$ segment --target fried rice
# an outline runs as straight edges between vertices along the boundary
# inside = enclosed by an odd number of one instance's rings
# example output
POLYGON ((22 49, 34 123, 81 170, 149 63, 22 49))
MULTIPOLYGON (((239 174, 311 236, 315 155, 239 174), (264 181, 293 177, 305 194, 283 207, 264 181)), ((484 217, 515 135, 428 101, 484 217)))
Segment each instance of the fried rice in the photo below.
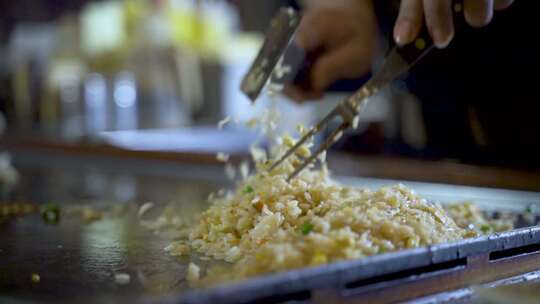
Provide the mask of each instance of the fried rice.
MULTIPOLYGON (((182 252, 195 252, 203 257, 232 263, 233 270, 224 272, 214 269, 207 269, 206 278, 212 281, 239 279, 262 274, 324 264, 342 260, 356 259, 382 253, 452 241, 474 236, 478 232, 463 226, 458 226, 452 217, 440 206, 417 195, 410 189, 403 185, 384 187, 374 191, 342 185, 332 180, 324 162, 318 168, 310 167, 288 182, 287 177, 298 165, 302 157, 310 156, 309 146, 304 146, 299 152, 288 159, 276 169, 269 171, 270 164, 264 151, 255 151, 255 172, 238 183, 234 191, 225 195, 211 197, 211 206, 200 215, 196 224, 190 228, 189 236, 183 244, 188 246, 190 250, 183 246, 169 248, 170 254, 175 254, 175 248, 181 248, 182 252)), ((281 155, 294 144, 294 139, 285 135, 271 153, 273 157, 281 155)))

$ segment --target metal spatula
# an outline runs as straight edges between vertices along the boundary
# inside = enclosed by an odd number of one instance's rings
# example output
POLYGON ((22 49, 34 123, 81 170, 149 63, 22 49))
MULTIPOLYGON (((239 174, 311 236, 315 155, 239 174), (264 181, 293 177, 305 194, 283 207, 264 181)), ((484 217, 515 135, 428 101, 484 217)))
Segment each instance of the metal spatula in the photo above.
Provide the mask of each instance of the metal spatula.
MULTIPOLYGON (((328 124, 335 119, 340 119, 340 124, 309 158, 303 160, 293 173, 289 175, 288 180, 293 178, 297 175, 311 163, 315 161, 320 154, 326 150, 340 138, 343 132, 349 128, 358 126, 358 116, 367 103, 369 97, 375 94, 398 77, 406 72, 417 62, 434 48, 434 43, 425 25, 423 30, 415 41, 408 45, 401 47, 394 47, 386 58, 381 68, 373 74, 372 78, 367 82, 351 96, 342 102, 324 118, 307 132, 301 139, 270 167, 270 172, 284 162, 284 160, 296 153, 297 149, 319 132, 325 129, 328 124)), ((454 18, 457 25, 464 23, 463 13, 463 0, 454 0, 453 4, 454 18)), ((273 72, 271 67, 269 76, 273 72)), ((292 34, 288 39, 292 38, 292 34)))
POLYGON ((248 72, 243 79, 241 86, 242 92, 248 96, 254 103, 271 77, 274 70, 283 56, 292 39, 301 19, 300 13, 291 8, 281 8, 273 19, 270 28, 266 34, 264 43, 255 60, 248 72))

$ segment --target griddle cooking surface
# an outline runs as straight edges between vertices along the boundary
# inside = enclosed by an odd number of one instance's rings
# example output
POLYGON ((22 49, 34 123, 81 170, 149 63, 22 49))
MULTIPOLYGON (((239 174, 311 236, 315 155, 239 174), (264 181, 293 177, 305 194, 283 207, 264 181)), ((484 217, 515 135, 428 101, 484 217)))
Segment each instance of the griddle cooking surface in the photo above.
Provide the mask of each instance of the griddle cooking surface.
MULTIPOLYGON (((101 303, 131 303, 135 301, 151 301, 178 302, 189 290, 185 281, 185 269, 188 261, 170 257, 162 250, 171 240, 171 235, 157 234, 139 225, 135 212, 128 213, 121 216, 106 216, 101 220, 86 224, 79 216, 64 216, 57 225, 46 224, 38 214, 7 220, 0 224, 0 303, 26 301, 30 302, 101 303), (115 281, 115 274, 128 274, 131 282, 124 284, 115 281), (39 274, 39 283, 32 282, 32 274, 39 274)), ((61 163, 41 162, 37 165, 19 164, 23 179, 15 197, 42 203, 56 202, 64 208, 83 203, 99 208, 152 201, 161 206, 174 199, 186 205, 185 212, 192 212, 196 209, 203 210, 207 194, 223 185, 221 168, 206 178, 193 178, 199 173, 190 168, 146 168, 152 172, 178 172, 178 176, 149 176, 142 173, 142 167, 117 169, 109 162, 100 167, 96 162, 87 163, 78 161, 68 162, 63 159, 61 163)), ((408 268, 405 262, 424 267, 429 262, 446 263, 452 255, 467 253, 451 246, 443 246, 439 248, 425 249, 375 257, 361 261, 353 261, 321 268, 287 273, 268 279, 256 279, 230 289, 222 287, 211 295, 199 290, 186 299, 195 302, 202 302, 220 295, 234 295, 235 291, 252 293, 256 290, 272 293, 277 287, 301 290, 311 283, 317 285, 328 281, 335 282, 359 276, 352 267, 358 267, 367 275, 371 272, 377 275, 387 267, 408 268)), ((495 193, 500 204, 515 202, 513 209, 523 209, 527 204, 540 202, 539 194, 520 192, 493 192, 483 188, 471 193, 471 198, 477 201, 488 198, 495 193)), ((417 184, 420 188, 434 196, 445 189, 443 185, 417 184)), ((393 184, 395 181, 355 180, 346 179, 346 183, 359 184, 393 184)), ((451 191, 465 198, 464 193, 475 189, 470 187, 460 188, 450 187, 451 191)), ((468 251, 481 250, 481 246, 493 247, 486 238, 475 247, 470 245, 468 251)), ((502 247, 513 244, 502 238, 497 246, 502 247)), ((526 241, 522 234, 517 240, 517 246, 526 241)), ((530 231, 530 238, 536 240, 538 233, 530 231)))
POLYGON ((105 219, 87 225, 78 220, 64 220, 57 226, 51 226, 44 223, 39 216, 35 215, 7 222, 0 226, 2 237, 0 256, 0 288, 2 297, 44 301, 64 300, 73 303, 74 299, 82 299, 86 302, 93 302, 97 298, 117 298, 126 300, 145 294, 154 294, 159 295, 185 290, 184 275, 185 264, 171 258, 164 254, 163 248, 168 244, 168 240, 141 227, 129 218, 105 219), (127 273, 131 279, 128 284, 122 285, 115 282, 115 273, 127 273), (31 276, 35 273, 40 277, 40 283, 32 283, 31 276))

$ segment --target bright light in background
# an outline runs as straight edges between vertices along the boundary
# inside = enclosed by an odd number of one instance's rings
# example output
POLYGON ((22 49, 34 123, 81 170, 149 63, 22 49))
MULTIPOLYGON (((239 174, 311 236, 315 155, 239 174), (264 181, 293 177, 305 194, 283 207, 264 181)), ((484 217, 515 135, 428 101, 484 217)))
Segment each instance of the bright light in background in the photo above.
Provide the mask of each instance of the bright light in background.
POLYGON ((105 2, 100 2, 90 3, 86 6, 81 14, 80 22, 81 26, 81 45, 84 52, 90 55, 98 55, 104 52, 116 50, 122 46, 126 38, 124 16, 124 10, 121 1, 109 1, 105 2))
POLYGON ((172 0, 167 10, 167 16, 170 22, 172 38, 174 42, 180 45, 195 49, 206 57, 213 57, 222 53, 223 48, 227 46, 239 30, 239 19, 237 11, 231 4, 226 1, 209 1, 187 0, 172 0))
POLYGON ((118 107, 125 108, 131 107, 135 105, 136 97, 136 92, 135 83, 134 79, 132 75, 128 73, 123 73, 118 76, 116 81, 113 95, 115 103, 118 107))
POLYGON ((136 129, 138 124, 138 113, 136 101, 137 101, 137 92, 135 76, 129 72, 121 72, 116 77, 114 85, 113 96, 116 114, 116 129, 119 130, 136 129))

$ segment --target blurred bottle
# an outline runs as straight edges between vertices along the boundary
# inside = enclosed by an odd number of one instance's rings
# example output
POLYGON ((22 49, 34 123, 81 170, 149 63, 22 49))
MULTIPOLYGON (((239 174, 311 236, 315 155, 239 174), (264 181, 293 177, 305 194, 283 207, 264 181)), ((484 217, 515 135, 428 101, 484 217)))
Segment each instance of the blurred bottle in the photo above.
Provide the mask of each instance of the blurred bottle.
POLYGON ((116 126, 116 116, 117 104, 115 100, 116 75, 122 71, 123 53, 123 48, 126 41, 126 34, 124 26, 124 14, 122 4, 118 2, 107 1, 98 3, 88 3, 80 13, 80 29, 81 35, 80 39, 81 51, 88 65, 88 72, 84 79, 83 90, 83 100, 85 111, 85 128, 86 134, 91 135, 105 131, 114 130, 116 126))
POLYGON ((92 73, 87 75, 84 84, 84 92, 85 116, 85 126, 86 134, 95 134, 107 130, 108 125, 107 92, 107 82, 104 76, 98 73, 92 73))
POLYGON ((138 89, 137 94, 138 98, 139 128, 177 128, 191 124, 191 110, 188 103, 181 98, 178 68, 175 59, 175 50, 172 45, 170 27, 165 16, 166 6, 166 1, 153 1, 150 9, 139 21, 134 30, 130 48, 126 56, 125 68, 133 73, 134 78, 137 82, 138 89))
MULTIPOLYGON (((176 56, 177 65, 179 69, 181 93, 192 109, 193 116, 196 124, 215 124, 227 114, 225 109, 229 80, 226 72, 229 68, 230 62, 227 58, 236 51, 235 46, 240 35, 239 20, 237 10, 228 1, 172 0, 166 14, 171 25, 171 32, 173 43, 177 49, 176 56)), ((238 83, 234 83, 232 89, 238 91, 238 83)))
POLYGON ((115 113, 115 130, 130 130, 138 128, 137 91, 136 80, 134 76, 131 72, 121 72, 115 76, 113 91, 113 98, 116 110, 115 113))
POLYGON ((18 23, 10 38, 7 55, 9 56, 8 63, 5 67, 9 69, 11 77, 12 92, 11 95, 13 97, 7 100, 11 103, 8 107, 8 120, 10 123, 10 129, 27 132, 32 130, 37 124, 39 117, 39 106, 38 102, 42 94, 41 88, 43 84, 43 80, 42 76, 47 72, 48 61, 51 54, 56 47, 56 28, 52 25, 48 23, 18 23))
POLYGON ((82 82, 87 70, 87 66, 81 55, 79 44, 78 22, 76 16, 66 15, 58 22, 56 34, 55 45, 54 51, 49 58, 46 71, 43 75, 42 95, 39 101, 39 131, 50 136, 57 136, 70 139, 78 137, 84 134, 84 112, 81 93, 82 82))
POLYGON ((164 1, 131 1, 119 2, 109 2, 89 4, 81 16, 83 49, 90 62, 93 77, 88 77, 85 86, 87 94, 85 102, 87 110, 87 128, 93 132, 107 130, 115 130, 181 127, 190 124, 190 108, 180 97, 178 75, 171 41, 170 27, 164 15, 164 1), (99 119, 100 114, 108 116, 106 120, 99 119))

